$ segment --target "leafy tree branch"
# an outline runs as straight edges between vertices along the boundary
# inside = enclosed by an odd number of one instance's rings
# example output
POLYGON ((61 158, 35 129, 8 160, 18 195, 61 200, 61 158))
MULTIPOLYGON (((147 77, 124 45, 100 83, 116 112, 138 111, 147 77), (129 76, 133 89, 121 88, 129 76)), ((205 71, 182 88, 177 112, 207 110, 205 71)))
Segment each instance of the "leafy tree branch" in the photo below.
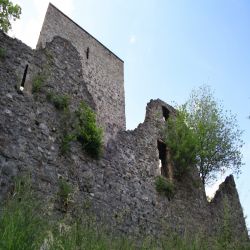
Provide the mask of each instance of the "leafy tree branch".
POLYGON ((167 125, 166 140, 171 152, 175 167, 183 170, 191 166, 197 166, 202 180, 205 185, 216 179, 219 172, 223 173, 229 169, 238 174, 242 165, 242 158, 241 149, 244 143, 241 138, 242 136, 242 132, 239 128, 236 117, 227 111, 224 111, 222 105, 216 101, 209 86, 203 86, 196 90, 192 91, 189 100, 183 105, 178 108, 177 115, 169 120, 167 125))
POLYGON ((21 12, 21 8, 19 5, 15 4, 8 0, 0 0, 0 29, 2 29, 6 34, 11 28, 11 21, 13 18, 14 22, 15 20, 20 18, 21 12))

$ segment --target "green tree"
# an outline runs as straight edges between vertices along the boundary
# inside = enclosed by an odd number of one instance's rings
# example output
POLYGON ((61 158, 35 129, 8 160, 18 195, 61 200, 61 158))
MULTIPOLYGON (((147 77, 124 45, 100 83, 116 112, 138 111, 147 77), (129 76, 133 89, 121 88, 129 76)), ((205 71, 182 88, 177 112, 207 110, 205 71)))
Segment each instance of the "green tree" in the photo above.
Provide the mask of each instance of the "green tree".
POLYGON ((8 0, 0 0, 0 29, 2 29, 6 34, 11 28, 11 22, 12 18, 15 22, 15 20, 20 18, 21 12, 21 8, 19 5, 15 4, 14 4, 8 0))
MULTIPOLYGON (((229 169, 234 173, 238 174, 242 165, 242 158, 241 149, 243 145, 242 137, 242 131, 239 129, 236 118, 231 112, 224 111, 222 105, 215 99, 210 87, 208 86, 203 86, 196 90, 193 90, 188 101, 179 109, 185 116, 181 126, 187 126, 191 131, 191 138, 190 135, 183 137, 183 141, 176 145, 170 141, 169 148, 174 152, 173 159, 177 156, 175 152, 183 153, 181 157, 177 155, 179 159, 189 157, 190 162, 197 166, 203 183, 208 184, 212 181, 217 179, 218 173, 223 173, 229 169), (190 152, 194 152, 191 155, 190 152), (172 149, 177 147, 177 149, 172 149)), ((171 129, 180 136, 178 125, 176 128, 171 129)), ((181 161, 184 163, 185 159, 181 161)))
POLYGON ((178 111, 175 116, 170 116, 166 124, 166 131, 165 135, 166 135, 165 139, 166 143, 169 147, 171 159, 175 166, 174 171, 174 175, 177 179, 182 177, 187 171, 189 171, 190 167, 196 164, 196 153, 197 142, 196 135, 193 130, 188 127, 186 123, 187 117, 187 113, 183 107, 178 107, 178 111))

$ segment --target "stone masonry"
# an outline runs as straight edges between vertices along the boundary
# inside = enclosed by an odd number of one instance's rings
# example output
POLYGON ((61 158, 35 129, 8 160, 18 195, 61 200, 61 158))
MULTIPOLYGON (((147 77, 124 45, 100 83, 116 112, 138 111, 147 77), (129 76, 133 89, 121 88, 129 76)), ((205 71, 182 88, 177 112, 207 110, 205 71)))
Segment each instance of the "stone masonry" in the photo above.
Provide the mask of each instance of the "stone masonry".
MULTIPOLYGON (((187 233, 192 235, 199 234, 206 236, 214 235, 220 232, 225 219, 225 208, 229 217, 232 232, 235 238, 244 240, 248 239, 244 217, 233 176, 229 176, 221 185, 214 198, 211 202, 207 201, 204 186, 201 181, 197 169, 193 169, 179 180, 173 179, 175 186, 174 195, 171 199, 157 192, 155 186, 155 178, 162 174, 159 168, 160 154, 159 144, 162 143, 162 133, 164 125, 170 115, 174 115, 176 110, 161 100, 152 100, 147 104, 145 120, 135 130, 125 131, 125 115, 121 110, 109 115, 110 121, 114 122, 119 113, 122 117, 114 127, 115 131, 106 142, 101 160, 94 160, 86 155, 78 142, 72 142, 70 151, 65 156, 60 151, 65 123, 63 112, 55 108, 47 99, 47 91, 70 96, 70 111, 74 112, 82 99, 94 109, 102 122, 107 121, 107 116, 100 117, 97 95, 98 88, 94 90, 88 86, 96 81, 88 80, 84 67, 85 63, 75 44, 64 37, 54 36, 39 49, 33 50, 20 41, 11 38, 0 31, 0 47, 5 51, 5 55, 0 58, 0 195, 0 201, 4 200, 11 191, 14 177, 30 173, 35 190, 46 199, 45 208, 60 212, 60 207, 54 197, 57 197, 59 179, 64 177, 73 187, 73 196, 68 208, 72 215, 79 209, 83 211, 87 209, 96 214, 97 218, 111 226, 116 231, 140 236, 145 235, 158 235, 176 232, 181 235, 187 233), (32 83, 37 75, 44 76, 44 82, 39 92, 32 94, 32 83), (25 77, 24 92, 19 92, 19 87, 25 77), (27 64, 28 69, 25 75, 27 64)), ((111 86, 118 78, 123 79, 120 73, 101 78, 98 72, 94 70, 90 75, 98 77, 98 86, 103 84, 101 80, 110 82, 110 86, 103 87, 101 95, 109 95, 111 86)), ((111 65, 105 65, 104 71, 108 70, 112 71, 113 63, 118 59, 112 54, 107 54, 107 63, 111 61, 111 65)), ((123 95, 123 84, 121 80, 118 93, 123 95)), ((98 52, 91 46, 90 50, 98 59, 98 52)), ((104 50, 102 46, 99 60, 104 60, 104 50)), ((104 104, 105 108, 110 107, 109 113, 115 108, 104 104)), ((102 102, 106 101, 107 96, 102 96, 102 102)), ((50 6, 54 12, 59 12, 54 7, 50 6)), ((125 103, 120 96, 119 102, 125 103)), ((118 69, 122 69, 122 61, 118 69)))
POLYGON ((119 130, 124 130, 126 125, 125 118, 125 107, 124 84, 123 61, 73 21, 51 4, 49 4, 37 45, 37 48, 43 47, 44 48, 47 42, 51 42, 56 35, 71 41, 80 54, 82 66, 82 77, 86 84, 88 89, 92 96, 96 104, 96 111, 98 115, 98 120, 105 130, 105 143, 110 138, 114 137, 119 130))

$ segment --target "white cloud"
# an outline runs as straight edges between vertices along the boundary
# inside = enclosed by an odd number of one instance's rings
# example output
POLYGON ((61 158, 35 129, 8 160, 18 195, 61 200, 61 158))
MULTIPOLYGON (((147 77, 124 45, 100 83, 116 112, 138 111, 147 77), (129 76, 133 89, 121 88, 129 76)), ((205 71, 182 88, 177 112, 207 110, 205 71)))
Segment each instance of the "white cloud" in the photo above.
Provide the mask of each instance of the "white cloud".
POLYGON ((136 36, 132 35, 131 37, 130 35, 129 42, 130 44, 134 44, 136 41, 136 36))
POLYGON ((72 17, 74 8, 74 0, 31 0, 27 2, 26 0, 16 0, 15 3, 19 4, 22 8, 22 12, 21 19, 16 21, 12 23, 12 29, 9 33, 10 36, 15 37, 21 40, 25 43, 33 48, 35 48, 39 35, 45 15, 49 2, 53 4, 67 15, 72 17))

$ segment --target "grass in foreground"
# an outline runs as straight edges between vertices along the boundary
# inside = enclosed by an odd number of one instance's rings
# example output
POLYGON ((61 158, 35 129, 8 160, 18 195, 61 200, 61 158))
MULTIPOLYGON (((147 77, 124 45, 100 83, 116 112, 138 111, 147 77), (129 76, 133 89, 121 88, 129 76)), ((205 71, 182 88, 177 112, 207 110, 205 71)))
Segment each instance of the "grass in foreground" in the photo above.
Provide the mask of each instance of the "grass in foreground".
POLYGON ((250 244, 231 243, 215 239, 209 243, 205 240, 198 237, 191 242, 185 238, 181 238, 176 235, 172 235, 168 237, 158 240, 146 239, 142 241, 138 241, 119 236, 115 236, 109 233, 98 225, 95 221, 86 216, 70 223, 65 220, 55 221, 43 214, 42 209, 42 204, 39 203, 31 189, 30 185, 26 185, 21 181, 16 184, 15 189, 12 195, 1 209, 0 220, 0 250, 73 250, 78 250, 82 249, 91 250, 119 250, 148 249, 158 250, 162 249, 179 250, 207 250, 213 249, 217 250, 226 249, 250 249, 250 244))

